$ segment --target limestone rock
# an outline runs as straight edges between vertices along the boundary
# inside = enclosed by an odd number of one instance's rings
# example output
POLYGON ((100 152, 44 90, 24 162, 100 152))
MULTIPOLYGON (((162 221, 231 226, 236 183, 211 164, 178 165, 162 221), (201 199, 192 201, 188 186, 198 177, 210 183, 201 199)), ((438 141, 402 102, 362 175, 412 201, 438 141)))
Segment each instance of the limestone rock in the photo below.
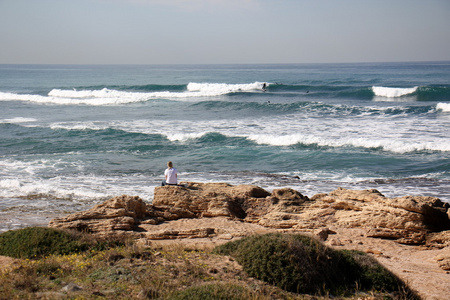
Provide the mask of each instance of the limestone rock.
POLYGON ((431 230, 435 230, 450 229, 450 220, 446 211, 450 208, 450 204, 442 202, 440 199, 434 197, 416 196, 405 196, 403 197, 390 199, 390 203, 387 204, 390 206, 403 209, 407 211, 421 214, 422 220, 427 227, 431 230))
POLYGON ((445 254, 447 255, 441 255, 435 258, 436 259, 438 264, 440 268, 446 271, 450 271, 450 253, 445 254))
POLYGON ((224 216, 243 219, 248 215, 258 215, 266 212, 269 200, 265 198, 271 194, 260 187, 249 185, 244 185, 234 186, 224 183, 210 183, 206 184, 200 183, 185 183, 185 186, 172 186, 156 187, 154 193, 153 206, 157 209, 162 209, 170 212, 172 219, 187 217, 215 217, 224 216))
POLYGON ((203 238, 210 237, 216 235, 214 228, 197 228, 199 229, 185 230, 178 231, 176 230, 168 230, 156 232, 150 232, 146 234, 146 238, 153 240, 177 239, 186 238, 203 238))
POLYGON ((83 289, 79 286, 73 283, 70 283, 68 284, 61 289, 61 291, 66 292, 74 292, 82 290, 83 289))
POLYGON ((322 241, 326 241, 328 238, 330 234, 335 234, 337 233, 333 231, 328 228, 323 228, 316 232, 315 233, 315 237, 316 235, 318 239, 322 241))
POLYGON ((450 248, 450 230, 446 231, 430 233, 427 237, 426 244, 426 246, 440 249, 448 247, 450 248))
MULTIPOLYGON (((426 244, 433 247, 445 247, 449 245, 450 238, 446 232, 450 229, 450 221, 448 216, 449 204, 432 197, 414 196, 407 196, 390 199, 386 197, 376 190, 365 190, 359 191, 340 188, 328 194, 317 194, 310 199, 297 191, 288 188, 276 189, 271 193, 259 187, 251 185, 243 185, 233 186, 226 183, 201 183, 189 182, 179 186, 155 187, 153 205, 147 205, 138 197, 122 196, 113 198, 85 212, 76 213, 50 222, 51 227, 75 229, 101 235, 122 235, 127 234, 150 239, 194 238, 215 236, 224 232, 217 228, 188 228, 180 230, 159 230, 158 224, 177 220, 203 218, 228 218, 235 221, 251 223, 278 230, 302 231, 317 232, 328 226, 364 229, 367 237, 390 239, 405 244, 426 244)), ((323 231, 319 236, 323 239, 328 238, 323 231)))
POLYGON ((341 188, 339 188, 334 191, 329 193, 328 196, 345 200, 350 200, 364 202, 368 202, 379 201, 385 198, 380 192, 374 189, 366 190, 358 191, 360 190, 352 190, 341 188))
POLYGON ((400 243, 409 244, 421 244, 425 242, 426 236, 429 232, 450 229, 449 219, 447 215, 448 205, 435 197, 409 196, 391 199, 384 196, 376 190, 357 191, 340 188, 328 194, 318 194, 310 199, 314 201, 303 211, 301 221, 293 228, 319 228, 326 224, 333 223, 340 227, 355 228, 367 228, 367 236, 371 237, 395 240, 400 243))
POLYGON ((128 232, 133 232, 136 228, 138 222, 137 220, 145 217, 147 213, 147 207, 143 200, 138 197, 133 197, 124 195, 122 196, 112 198, 99 205, 94 206, 93 208, 87 211, 75 213, 65 217, 51 220, 48 226, 59 228, 76 230, 101 235, 108 235, 112 234, 116 235, 122 235, 123 231, 128 232))

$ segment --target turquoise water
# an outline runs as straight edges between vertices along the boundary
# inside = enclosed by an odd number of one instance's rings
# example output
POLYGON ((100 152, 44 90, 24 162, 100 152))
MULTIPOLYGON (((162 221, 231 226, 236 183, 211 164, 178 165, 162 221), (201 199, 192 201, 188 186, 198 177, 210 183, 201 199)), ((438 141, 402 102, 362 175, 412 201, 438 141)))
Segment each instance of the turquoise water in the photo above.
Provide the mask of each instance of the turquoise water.
POLYGON ((329 192, 340 186, 357 189, 376 188, 390 198, 407 194, 436 196, 450 203, 450 62, 429 63, 257 65, 171 65, 137 66, 0 65, 0 230, 36 224, 46 224, 50 218, 89 208, 112 196, 124 194, 138 195, 148 202, 152 201, 154 187, 160 184, 167 160, 173 161, 182 181, 223 182, 234 184, 256 184, 269 190, 280 187, 291 187, 308 196, 321 192, 329 192))

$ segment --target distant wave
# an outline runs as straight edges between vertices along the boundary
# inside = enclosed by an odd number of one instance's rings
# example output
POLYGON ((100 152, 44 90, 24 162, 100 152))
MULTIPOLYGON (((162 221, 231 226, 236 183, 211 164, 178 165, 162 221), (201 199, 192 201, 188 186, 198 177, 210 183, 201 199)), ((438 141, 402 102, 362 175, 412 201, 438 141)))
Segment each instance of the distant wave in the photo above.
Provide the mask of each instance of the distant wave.
POLYGON ((369 100, 375 97, 388 100, 402 98, 414 97, 416 101, 447 101, 450 97, 450 85, 444 85, 415 86, 410 88, 377 86, 366 86, 346 84, 337 83, 310 85, 306 85, 298 84, 290 85, 275 83, 269 86, 268 91, 272 93, 281 94, 286 97, 289 96, 313 98, 337 98, 365 100, 369 100))
MULTIPOLYGON (((0 101, 25 101, 46 104, 69 105, 121 105, 163 99, 182 101, 202 101, 209 97, 218 97, 224 95, 236 95, 250 97, 260 97, 264 83, 256 81, 252 83, 238 83, 234 84, 224 83, 202 83, 192 82, 185 85, 159 85, 151 84, 143 85, 98 86, 52 89, 47 95, 37 94, 25 94, 0 92, 0 101)), ((267 83, 267 93, 263 96, 268 97, 275 95, 290 98, 295 97, 303 100, 308 99, 338 98, 366 100, 370 100, 375 96, 378 100, 385 101, 413 96, 416 101, 447 101, 450 96, 450 86, 429 86, 406 88, 375 86, 370 87, 362 86, 323 84, 316 85, 267 83)))
POLYGON ((0 119, 0 123, 12 123, 10 124, 17 123, 22 123, 35 122, 38 120, 33 118, 18 117, 14 117, 16 118, 6 119, 0 119))
POLYGON ((401 97, 407 95, 412 94, 416 92, 418 88, 418 86, 411 88, 402 88, 390 87, 374 86, 373 85, 372 90, 376 96, 383 97, 392 98, 401 97))
POLYGON ((439 110, 440 110, 444 112, 450 112, 450 103, 439 103, 436 105, 436 109, 439 110))
POLYGON ((246 92, 262 90, 263 83, 258 82, 247 84, 235 84, 213 83, 189 83, 184 91, 165 91, 143 92, 134 92, 110 89, 106 88, 89 90, 63 89, 54 89, 49 92, 47 96, 40 95, 7 93, 0 92, 0 101, 11 101, 13 100, 66 105, 76 105, 80 104, 89 105, 114 105, 141 102, 156 99, 186 99, 200 97, 207 97, 218 96, 236 92, 246 92))

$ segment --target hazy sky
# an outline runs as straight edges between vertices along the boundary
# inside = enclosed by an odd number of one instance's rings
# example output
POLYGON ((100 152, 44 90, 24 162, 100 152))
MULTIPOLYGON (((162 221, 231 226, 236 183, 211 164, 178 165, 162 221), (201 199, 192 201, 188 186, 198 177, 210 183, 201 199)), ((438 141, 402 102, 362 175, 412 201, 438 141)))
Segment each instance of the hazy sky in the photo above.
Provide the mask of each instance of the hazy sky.
POLYGON ((122 0, 0 0, 0 63, 41 63, 94 64, 223 63, 286 63, 341 62, 416 61, 450 60, 450 0, 122 0))

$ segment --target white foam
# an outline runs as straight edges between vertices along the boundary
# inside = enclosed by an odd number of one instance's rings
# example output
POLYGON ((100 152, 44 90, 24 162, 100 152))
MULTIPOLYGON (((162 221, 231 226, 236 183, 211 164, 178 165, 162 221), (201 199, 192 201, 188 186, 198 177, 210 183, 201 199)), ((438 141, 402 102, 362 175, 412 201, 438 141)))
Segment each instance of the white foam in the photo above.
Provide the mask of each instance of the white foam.
POLYGON ((328 145, 319 137, 315 136, 305 136, 300 134, 284 135, 259 134, 258 134, 254 135, 249 135, 248 138, 254 141, 259 144, 265 144, 275 146, 288 146, 297 144, 302 143, 300 144, 311 145, 316 144, 320 146, 324 146, 328 145))
POLYGON ((50 128, 53 129, 77 130, 105 130, 109 128, 108 124, 106 124, 102 122, 93 122, 95 121, 89 122, 90 121, 86 122, 62 122, 54 123, 50 124, 50 128))
POLYGON ((134 176, 130 175, 125 177, 120 174, 116 176, 88 175, 80 175, 78 171, 83 171, 87 164, 82 161, 76 161, 66 162, 59 159, 39 159, 27 161, 14 160, 14 157, 0 160, 0 198, 0 199, 17 198, 25 199, 30 197, 35 198, 40 198, 63 199, 77 202, 80 201, 85 202, 100 201, 116 195, 125 194, 135 195, 136 193, 146 200, 151 199, 153 192, 153 187, 149 187, 149 178, 146 176, 134 176), (46 176, 42 177, 42 174, 61 174, 60 170, 66 175, 46 176), (74 175, 71 174, 68 170, 72 170, 74 175))
POLYGON ((188 83, 187 90, 191 92, 198 92, 206 96, 221 95, 229 93, 238 92, 246 92, 250 91, 261 90, 264 84, 260 82, 256 82, 248 84, 235 84, 213 83, 188 83))
POLYGON ((450 112, 450 103, 439 103, 436 105, 436 109, 439 110, 440 110, 444 112, 450 112))
POLYGON ((68 205, 73 205, 73 202, 89 202, 87 203, 102 201, 117 195, 125 194, 134 195, 138 195, 143 199, 148 201, 152 199, 154 186, 149 185, 149 177, 136 178, 119 176, 115 177, 97 176, 57 176, 49 179, 45 179, 34 176, 32 177, 23 176, 19 179, 4 179, 0 180, 0 198, 26 198, 30 197, 37 198, 42 198, 59 199, 72 202, 68 205))
POLYGON ((376 96, 382 97, 393 98, 400 97, 411 94, 417 91, 418 87, 408 88, 387 87, 378 86, 374 86, 373 85, 372 90, 376 96))
POLYGON ((170 133, 166 135, 168 140, 173 141, 179 141, 183 142, 188 140, 191 139, 195 139, 200 138, 209 132, 197 132, 195 133, 170 133))
POLYGON ((289 146, 297 144, 310 145, 315 145, 323 147, 357 147, 370 149, 379 148, 385 151, 397 153, 407 153, 417 151, 450 151, 450 142, 424 142, 398 141, 394 139, 383 137, 379 137, 375 140, 373 138, 361 138, 357 137, 341 138, 322 136, 321 137, 308 135, 295 134, 293 135, 252 135, 248 138, 259 144, 263 144, 275 146, 289 146))
POLYGON ((16 189, 20 188, 21 184, 19 180, 17 179, 4 179, 0 180, 0 187, 2 190, 5 189, 16 189))
POLYGON ((18 117, 14 117, 16 118, 6 119, 0 120, 0 123, 22 123, 35 122, 38 120, 33 118, 18 117))

